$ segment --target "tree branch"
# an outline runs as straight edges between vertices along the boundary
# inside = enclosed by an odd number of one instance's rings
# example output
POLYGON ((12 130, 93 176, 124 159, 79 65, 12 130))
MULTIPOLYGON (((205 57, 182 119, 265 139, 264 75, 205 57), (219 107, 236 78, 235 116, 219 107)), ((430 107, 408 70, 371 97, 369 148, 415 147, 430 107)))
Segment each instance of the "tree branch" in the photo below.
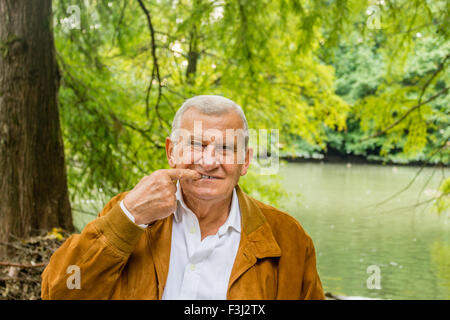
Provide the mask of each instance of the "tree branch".
MULTIPOLYGON (((77 97, 81 100, 88 100, 97 101, 94 97, 89 95, 89 92, 94 89, 86 86, 82 81, 80 81, 71 74, 69 66, 65 63, 62 57, 57 53, 56 53, 65 75, 65 82, 68 87, 72 89, 77 97), (81 93, 80 87, 85 90, 81 93)), ((146 130, 139 128, 135 125, 127 122, 122 119, 120 119, 113 113, 109 107, 109 112, 110 118, 114 121, 119 122, 120 124, 140 133, 149 142, 158 148, 163 148, 166 147, 151 138, 148 132, 151 132, 151 128, 146 130)), ((81 107, 89 113, 98 116, 101 120, 107 121, 105 114, 100 112, 94 108, 90 108, 83 104, 77 104, 76 106, 80 108, 81 107)), ((98 101, 97 104, 101 104, 98 101)))
POLYGON ((40 263, 34 264, 23 264, 10 262, 4 261, 0 261, 0 266, 14 267, 21 268, 35 268, 44 267, 49 263, 47 262, 40 263))
POLYGON ((424 102, 420 102, 414 106, 410 108, 407 112, 393 123, 384 129, 373 135, 368 137, 361 140, 361 142, 377 137, 387 132, 404 120, 407 116, 415 110, 419 108, 423 105, 428 103, 434 100, 446 92, 450 89, 450 87, 447 87, 442 90, 425 101, 424 102))
POLYGON ((123 2, 123 6, 121 10, 121 12, 117 26, 115 28, 113 35, 113 37, 110 50, 108 51, 111 51, 115 44, 116 38, 117 35, 121 25, 124 17, 125 11, 127 4, 127 0, 124 0, 123 2))
MULTIPOLYGON (((393 199, 411 187, 411 186, 426 166, 433 156, 439 153, 445 149, 448 148, 447 143, 447 139, 444 139, 442 144, 427 157, 424 162, 416 173, 415 175, 405 187, 391 196, 384 200, 374 205, 375 207, 379 207, 393 199)), ((369 206, 367 207, 373 207, 371 206, 373 205, 369 206)))
POLYGON ((446 62, 450 57, 449 53, 439 64, 438 66, 431 76, 427 81, 423 87, 420 94, 417 104, 411 108, 401 117, 393 123, 384 129, 373 135, 360 141, 365 141, 379 136, 385 133, 397 125, 406 118, 409 114, 415 110, 420 108, 422 105, 427 103, 435 99, 447 91, 448 91, 449 87, 445 88, 424 102, 422 102, 423 97, 426 91, 432 82, 435 78, 444 68, 446 62))
POLYGON ((156 51, 155 31, 152 24, 151 17, 150 13, 141 0, 137 0, 139 4, 147 19, 148 27, 150 32, 151 42, 151 52, 153 59, 153 67, 152 74, 149 85, 147 90, 146 101, 146 114, 149 119, 149 100, 150 94, 155 77, 155 75, 158 83, 158 93, 157 100, 155 104, 155 111, 157 115, 161 128, 163 128, 161 120, 161 116, 159 112, 159 105, 161 100, 162 90, 162 84, 156 51))
POLYGON ((0 277, 0 281, 13 281, 30 282, 39 283, 41 282, 35 279, 29 278, 9 277, 0 277))

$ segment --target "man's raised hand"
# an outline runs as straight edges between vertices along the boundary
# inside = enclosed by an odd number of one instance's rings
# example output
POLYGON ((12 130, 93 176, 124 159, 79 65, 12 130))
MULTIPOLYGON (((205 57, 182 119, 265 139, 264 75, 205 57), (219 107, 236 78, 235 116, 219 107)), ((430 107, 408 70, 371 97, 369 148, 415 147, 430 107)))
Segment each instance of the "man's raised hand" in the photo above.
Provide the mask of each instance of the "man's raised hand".
POLYGON ((123 201, 125 206, 130 213, 134 216, 136 224, 149 224, 155 221, 166 217, 175 212, 177 204, 175 195, 176 191, 176 186, 174 182, 181 179, 189 179, 196 180, 201 178, 201 174, 196 171, 189 169, 162 169, 156 171, 140 180, 138 184, 126 195, 123 201))

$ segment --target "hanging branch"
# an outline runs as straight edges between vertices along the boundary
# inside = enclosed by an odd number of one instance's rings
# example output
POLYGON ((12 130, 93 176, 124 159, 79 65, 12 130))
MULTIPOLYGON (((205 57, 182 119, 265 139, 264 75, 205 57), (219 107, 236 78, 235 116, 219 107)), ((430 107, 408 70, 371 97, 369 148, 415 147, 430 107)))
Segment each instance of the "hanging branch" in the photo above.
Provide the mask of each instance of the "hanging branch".
POLYGON ((239 17, 241 21, 241 24, 240 39, 244 47, 244 51, 245 57, 248 63, 249 63, 249 67, 248 71, 252 79, 255 74, 255 72, 253 68, 253 64, 251 62, 253 58, 253 53, 250 47, 248 42, 249 38, 248 29, 248 21, 246 9, 243 4, 242 1, 238 1, 239 11, 239 17))
MULTIPOLYGON (((98 105, 101 102, 96 101, 95 95, 89 95, 93 88, 87 86, 81 81, 71 74, 71 71, 69 67, 64 61, 58 52, 56 52, 56 55, 64 73, 64 77, 66 85, 73 90, 76 96, 82 101, 88 101, 86 100, 95 101, 98 105), (84 90, 80 90, 81 87, 84 90)), ((131 123, 126 122, 126 121, 118 117, 113 113, 109 107, 109 115, 112 120, 139 133, 150 143, 157 148, 164 148, 165 146, 158 141, 155 141, 148 133, 152 130, 148 129, 143 129, 131 123)), ((94 108, 90 108, 85 104, 77 104, 76 106, 85 110, 89 113, 97 116, 102 119, 106 120, 106 115, 100 112, 94 108)))
POLYGON ((119 32, 119 30, 123 21, 127 4, 127 0, 124 0, 123 2, 123 6, 121 10, 121 12, 117 26, 115 28, 113 35, 113 37, 110 50, 108 51, 111 51, 115 44, 116 38, 119 32))
POLYGON ((404 120, 407 116, 415 110, 420 108, 421 106, 430 102, 437 98, 448 91, 450 87, 445 88, 422 103, 422 100, 425 92, 432 82, 435 77, 443 70, 446 62, 450 57, 449 53, 444 59, 444 60, 440 62, 437 68, 432 75, 425 84, 422 89, 417 104, 412 107, 404 114, 398 119, 390 125, 384 129, 378 132, 373 135, 368 137, 361 140, 361 142, 377 137, 387 132, 404 120))
POLYGON ((361 140, 361 141, 365 141, 379 136, 385 133, 391 129, 396 126, 406 118, 410 113, 419 108, 423 105, 428 103, 434 100, 443 94, 447 92, 450 88, 450 87, 447 87, 442 90, 425 101, 419 103, 412 107, 402 116, 393 123, 384 129, 373 135, 367 138, 361 140))
POLYGON ((450 52, 444 59, 443 61, 439 63, 438 67, 432 75, 428 80, 422 89, 418 102, 418 104, 420 104, 422 100, 424 94, 426 90, 429 86, 433 80, 444 68, 446 62, 450 57, 450 52))
POLYGON ((372 207, 372 206, 376 208, 379 207, 395 198, 410 188, 411 186, 416 180, 420 174, 424 169, 433 156, 448 148, 447 143, 447 139, 444 139, 442 144, 427 157, 424 162, 416 173, 415 175, 406 186, 394 194, 390 196, 386 199, 381 201, 374 205, 369 205, 368 208, 372 207))
POLYGON ((156 53, 156 48, 155 33, 151 19, 150 13, 141 0, 137 0, 139 4, 147 19, 148 27, 150 32, 151 40, 151 52, 153 59, 153 67, 152 74, 149 85, 147 89, 146 102, 146 115, 149 119, 149 98, 155 76, 158 84, 158 93, 157 100, 155 106, 155 111, 157 115, 160 125, 162 128, 161 116, 159 112, 159 105, 161 100, 162 90, 163 85, 162 84, 159 67, 158 61, 156 53))
POLYGON ((110 113, 111 117, 116 121, 122 125, 131 129, 141 134, 148 141, 152 143, 156 148, 163 149, 165 148, 164 144, 163 144, 159 141, 154 141, 150 135, 148 134, 149 130, 147 129, 143 129, 138 127, 132 123, 130 123, 122 119, 120 119, 111 112, 110 113))

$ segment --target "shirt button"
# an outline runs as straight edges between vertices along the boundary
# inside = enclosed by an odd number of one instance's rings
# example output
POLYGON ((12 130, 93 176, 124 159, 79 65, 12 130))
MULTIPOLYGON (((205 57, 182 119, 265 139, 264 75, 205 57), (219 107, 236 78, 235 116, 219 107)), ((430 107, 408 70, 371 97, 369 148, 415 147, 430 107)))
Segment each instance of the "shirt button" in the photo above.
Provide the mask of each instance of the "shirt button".
POLYGON ((189 230, 189 231, 191 234, 195 234, 196 232, 196 228, 193 226, 191 226, 189 230))
POLYGON ((190 264, 190 269, 191 271, 195 271, 196 267, 195 264, 190 264))

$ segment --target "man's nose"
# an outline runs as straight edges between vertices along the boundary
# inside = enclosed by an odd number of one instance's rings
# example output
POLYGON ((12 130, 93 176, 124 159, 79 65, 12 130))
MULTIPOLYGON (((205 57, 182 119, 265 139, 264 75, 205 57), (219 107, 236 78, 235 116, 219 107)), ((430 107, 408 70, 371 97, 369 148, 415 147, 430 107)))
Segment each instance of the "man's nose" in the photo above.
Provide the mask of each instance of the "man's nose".
POLYGON ((200 161, 200 163, 204 169, 209 171, 209 170, 213 169, 219 165, 219 164, 216 158, 215 149, 214 145, 210 144, 203 150, 202 157, 200 161))

